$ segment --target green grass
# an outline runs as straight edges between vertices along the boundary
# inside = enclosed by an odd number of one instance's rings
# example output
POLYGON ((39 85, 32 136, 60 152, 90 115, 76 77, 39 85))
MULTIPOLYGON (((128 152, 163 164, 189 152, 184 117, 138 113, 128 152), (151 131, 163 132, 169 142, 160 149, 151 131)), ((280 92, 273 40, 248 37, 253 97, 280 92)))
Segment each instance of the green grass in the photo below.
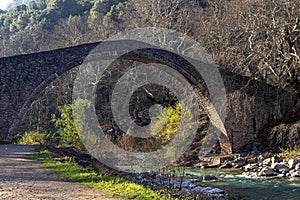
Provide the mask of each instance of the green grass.
POLYGON ((123 199, 138 199, 145 200, 149 199, 160 200, 171 199, 164 196, 159 195, 158 193, 152 190, 137 184, 129 182, 123 178, 116 176, 97 177, 97 172, 90 168, 84 168, 76 163, 72 161, 72 159, 67 157, 61 158, 57 157, 47 150, 42 150, 34 155, 33 159, 41 162, 44 166, 48 168, 56 174, 69 180, 70 181, 77 182, 88 186, 89 187, 96 188, 100 191, 106 193, 111 196, 117 197, 123 199))

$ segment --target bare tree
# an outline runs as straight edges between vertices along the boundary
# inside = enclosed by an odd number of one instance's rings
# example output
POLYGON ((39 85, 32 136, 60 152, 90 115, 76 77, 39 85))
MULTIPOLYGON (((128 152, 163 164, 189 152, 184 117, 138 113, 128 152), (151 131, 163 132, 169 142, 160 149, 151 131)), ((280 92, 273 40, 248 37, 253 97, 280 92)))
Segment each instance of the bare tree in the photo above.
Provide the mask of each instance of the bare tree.
POLYGON ((68 46, 72 46, 80 44, 89 42, 89 38, 87 36, 87 32, 88 34, 89 30, 87 22, 87 17, 85 16, 69 16, 68 18, 59 20, 58 24, 54 27, 54 30, 52 34, 53 45, 56 47, 68 46))
POLYGON ((198 11, 198 26, 192 34, 210 51, 215 61, 221 66, 228 68, 234 71, 271 84, 279 86, 283 88, 292 87, 299 90, 299 71, 300 67, 299 52, 299 20, 300 18, 299 13, 300 5, 297 0, 283 1, 285 0, 268 0, 264 1, 258 0, 234 0, 230 1, 222 0, 208 1, 209 7, 198 11))
POLYGON ((131 24, 137 27, 144 27, 149 26, 166 28, 179 30, 182 32, 187 33, 190 29, 188 25, 189 20, 191 15, 193 6, 196 4, 196 1, 176 0, 129 0, 127 5, 131 8, 131 24))

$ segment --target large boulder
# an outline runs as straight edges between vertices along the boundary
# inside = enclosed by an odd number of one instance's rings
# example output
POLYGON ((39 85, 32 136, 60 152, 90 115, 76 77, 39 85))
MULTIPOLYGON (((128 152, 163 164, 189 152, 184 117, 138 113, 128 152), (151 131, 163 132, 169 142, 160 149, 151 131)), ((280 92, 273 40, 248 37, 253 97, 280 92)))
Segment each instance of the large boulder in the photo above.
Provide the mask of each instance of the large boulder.
POLYGON ((279 174, 275 172, 274 172, 272 168, 268 166, 266 167, 265 167, 259 172, 259 176, 275 176, 279 174))

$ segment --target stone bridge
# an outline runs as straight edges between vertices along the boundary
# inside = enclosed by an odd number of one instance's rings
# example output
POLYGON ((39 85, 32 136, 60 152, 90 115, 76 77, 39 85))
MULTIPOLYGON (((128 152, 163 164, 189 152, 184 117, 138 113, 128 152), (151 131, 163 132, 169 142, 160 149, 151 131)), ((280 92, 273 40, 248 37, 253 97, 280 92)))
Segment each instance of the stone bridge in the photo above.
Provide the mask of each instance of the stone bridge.
MULTIPOLYGON (((11 140, 15 129, 22 118, 32 103, 37 97, 39 93, 49 85, 55 79, 69 70, 80 65, 86 57, 99 43, 93 43, 73 47, 38 53, 2 58, 0 60, 0 140, 11 140)), ((226 90, 226 97, 228 102, 227 117, 224 123, 226 130, 226 134, 219 138, 223 154, 228 154, 241 151, 244 145, 252 141, 266 128, 271 127, 278 123, 293 117, 298 111, 294 110, 297 100, 296 94, 290 93, 274 87, 231 72, 225 69, 221 68, 219 70, 223 79, 226 90)), ((129 52, 125 55, 118 58, 120 63, 126 66, 128 61, 151 62, 160 63, 175 69, 185 76, 189 82, 199 89, 207 96, 207 93, 201 76, 195 72, 190 63, 174 54, 166 51, 155 49, 143 49, 137 51, 129 52)), ((109 52, 117 52, 118 47, 116 42, 111 42, 109 52)), ((107 57, 119 56, 112 53, 107 57)))

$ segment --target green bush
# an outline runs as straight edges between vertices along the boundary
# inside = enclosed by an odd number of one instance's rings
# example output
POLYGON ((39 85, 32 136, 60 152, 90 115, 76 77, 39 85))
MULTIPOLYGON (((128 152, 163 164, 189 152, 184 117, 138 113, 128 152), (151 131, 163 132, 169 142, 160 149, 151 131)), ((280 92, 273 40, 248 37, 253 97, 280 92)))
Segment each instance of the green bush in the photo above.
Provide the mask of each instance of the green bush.
POLYGON ((29 132, 25 132, 25 134, 23 135, 19 135, 18 144, 27 145, 45 145, 49 140, 50 136, 51 135, 47 132, 31 131, 29 132))
POLYGON ((181 126, 181 123, 188 121, 188 120, 190 116, 190 111, 187 110, 182 104, 178 103, 173 107, 174 106, 166 107, 163 111, 153 123, 151 123, 151 135, 153 135, 161 144, 165 144, 169 142, 181 126))
POLYGON ((150 134, 154 137, 146 139, 142 142, 140 142, 133 137, 127 132, 118 140, 119 146, 124 149, 130 151, 150 151, 158 149, 169 142, 177 132, 180 127, 182 122, 187 122, 190 116, 190 112, 182 104, 178 103, 174 106, 171 106, 164 108, 162 113, 151 123, 151 130, 150 134))
POLYGON ((78 134, 80 130, 76 129, 80 126, 76 126, 79 122, 75 121, 74 118, 72 111, 73 109, 80 110, 84 110, 88 107, 90 106, 90 102, 87 100, 79 99, 77 100, 76 100, 74 104, 67 104, 58 108, 58 109, 60 113, 60 117, 56 117, 55 115, 52 115, 52 121, 57 129, 57 132, 59 136, 60 142, 63 144, 72 145, 76 148, 83 150, 84 146, 78 134))

